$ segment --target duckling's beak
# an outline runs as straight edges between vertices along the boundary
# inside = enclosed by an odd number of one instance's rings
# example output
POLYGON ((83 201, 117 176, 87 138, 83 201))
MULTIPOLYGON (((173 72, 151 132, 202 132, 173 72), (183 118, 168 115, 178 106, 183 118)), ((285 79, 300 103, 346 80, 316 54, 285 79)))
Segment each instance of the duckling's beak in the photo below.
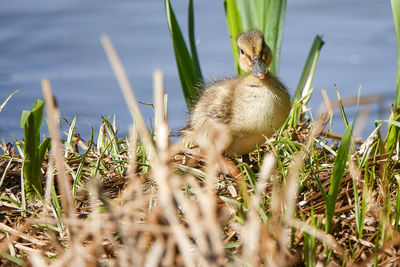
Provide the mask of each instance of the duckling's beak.
POLYGON ((260 79, 264 79, 268 71, 268 69, 265 62, 264 61, 261 56, 256 56, 258 57, 252 57, 251 59, 252 63, 251 68, 252 66, 252 74, 256 77, 260 79))

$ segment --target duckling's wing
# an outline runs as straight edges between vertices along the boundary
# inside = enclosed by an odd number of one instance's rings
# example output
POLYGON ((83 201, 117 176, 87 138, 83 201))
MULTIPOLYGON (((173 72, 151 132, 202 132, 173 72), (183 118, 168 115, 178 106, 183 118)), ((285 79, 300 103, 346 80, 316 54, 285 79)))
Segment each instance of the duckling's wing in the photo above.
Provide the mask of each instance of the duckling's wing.
POLYGON ((228 126, 232 118, 232 108, 234 97, 233 87, 235 80, 226 80, 212 85, 206 88, 191 112, 190 120, 189 124, 191 130, 198 131, 204 124, 208 124, 212 125, 215 123, 217 123, 228 126))
POLYGON ((231 116, 232 110, 231 108, 227 108, 227 106, 223 105, 217 105, 210 107, 207 113, 207 117, 215 120, 221 123, 226 124, 231 120, 231 116))
POLYGON ((220 123, 225 124, 229 124, 232 118, 232 112, 234 99, 233 92, 231 85, 228 81, 220 82, 213 86, 213 90, 207 90, 204 95, 205 101, 203 101, 207 103, 206 109, 208 110, 205 113, 208 118, 215 120, 220 123))

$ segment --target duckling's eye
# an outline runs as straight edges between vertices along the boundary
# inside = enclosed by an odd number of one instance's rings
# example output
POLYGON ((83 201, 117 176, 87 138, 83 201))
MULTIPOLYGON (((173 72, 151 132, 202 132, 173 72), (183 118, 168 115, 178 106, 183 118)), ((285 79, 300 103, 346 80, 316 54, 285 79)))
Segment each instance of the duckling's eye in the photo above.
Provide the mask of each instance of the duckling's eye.
POLYGON ((243 50, 239 48, 239 50, 240 54, 244 54, 244 51, 243 50))

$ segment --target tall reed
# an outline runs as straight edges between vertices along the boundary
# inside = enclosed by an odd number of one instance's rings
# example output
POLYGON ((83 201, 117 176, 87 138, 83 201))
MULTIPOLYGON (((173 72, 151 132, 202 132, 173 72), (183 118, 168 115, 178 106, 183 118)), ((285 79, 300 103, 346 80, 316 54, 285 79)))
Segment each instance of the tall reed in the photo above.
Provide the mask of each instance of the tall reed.
MULTIPOLYGON (((400 0, 391 0, 392 11, 393 13, 394 25, 397 42, 397 74, 395 91, 394 112, 390 115, 390 120, 396 121, 400 121, 400 114, 397 109, 400 105, 400 0)), ((399 139, 399 127, 389 123, 388 133, 386 139, 386 147, 388 152, 392 154, 395 148, 395 144, 399 139)))
POLYGON ((395 32, 397 40, 397 73, 396 90, 395 105, 397 108, 400 104, 400 0, 391 0, 392 9, 393 15, 395 32))
POLYGON ((188 107, 190 109, 196 100, 198 92, 197 87, 201 84, 203 80, 195 42, 194 19, 194 13, 193 0, 189 0, 188 15, 189 44, 190 48, 190 53, 188 49, 174 12, 169 0, 164 0, 166 16, 175 54, 176 62, 183 93, 188 107))

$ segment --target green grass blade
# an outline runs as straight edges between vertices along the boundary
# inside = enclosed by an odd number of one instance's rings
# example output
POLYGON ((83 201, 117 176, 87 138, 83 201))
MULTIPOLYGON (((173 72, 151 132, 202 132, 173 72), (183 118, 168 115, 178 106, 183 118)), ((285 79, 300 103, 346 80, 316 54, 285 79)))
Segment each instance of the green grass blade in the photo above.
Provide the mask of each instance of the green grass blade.
POLYGON ((397 73, 396 90, 395 103, 395 107, 398 107, 400 104, 400 0, 391 0, 392 10, 393 11, 394 25, 396 34, 397 42, 397 73))
POLYGON ((40 129, 43 116, 44 102, 40 100, 36 100, 31 111, 23 111, 21 117, 21 127, 24 128, 24 151, 23 153, 24 157, 23 176, 25 180, 27 196, 29 200, 33 200, 36 194, 36 191, 43 194, 42 181, 43 176, 41 172, 42 161, 46 151, 49 146, 50 142, 49 140, 44 140, 41 146, 40 143, 40 129))
POLYGON ((105 149, 104 150, 105 144, 105 128, 104 123, 103 121, 99 128, 98 136, 97 141, 97 145, 96 150, 97 148, 97 153, 102 153, 105 149))
POLYGON ((256 179, 255 175, 253 171, 247 163, 243 162, 239 162, 238 166, 243 176, 243 177, 247 178, 249 182, 251 187, 254 188, 256 185, 256 179))
POLYGON ((339 109, 341 113, 342 119, 345 127, 347 127, 349 124, 346 113, 345 112, 343 102, 339 92, 338 89, 336 89, 337 99, 339 109))
POLYGON ((65 133, 67 137, 66 142, 64 142, 65 146, 65 150, 64 155, 65 157, 69 157, 68 156, 71 151, 72 154, 75 150, 73 146, 72 147, 75 130, 75 127, 77 119, 77 115, 76 117, 75 115, 72 121, 68 130, 68 132, 63 132, 65 133))
POLYGON ((400 122, 398 122, 400 119, 400 115, 396 114, 397 113, 392 113, 390 116, 389 120, 382 120, 382 122, 386 122, 389 124, 388 129, 388 133, 385 140, 386 144, 386 151, 390 153, 390 155, 392 155, 396 146, 397 141, 399 136, 399 132, 400 122))
POLYGON ((23 206, 22 205, 22 204, 23 203, 19 202, 18 201, 8 197, 1 197, 0 195, 0 200, 2 200, 7 201, 16 205, 19 207, 23 206))
POLYGON ((76 172, 74 181, 73 186, 73 191, 74 195, 76 194, 77 190, 77 185, 78 185, 82 182, 81 175, 82 172, 85 164, 85 162, 87 155, 91 149, 91 148, 93 144, 94 134, 93 127, 91 127, 91 133, 89 143, 87 148, 83 154, 82 155, 81 160, 76 172))
POLYGON ((335 213, 335 207, 340 187, 341 182, 343 177, 348 157, 351 140, 352 131, 353 127, 353 124, 349 124, 346 128, 345 132, 341 141, 333 167, 332 176, 329 190, 328 195, 328 202, 324 204, 326 204, 326 223, 325 228, 328 233, 331 231, 331 225, 333 217, 335 213))
POLYGON ((24 211, 20 214, 24 217, 26 217, 26 211, 25 213, 26 207, 26 193, 25 186, 24 171, 24 164, 22 164, 20 179, 21 187, 21 209, 24 211))
POLYGON ((103 117, 102 117, 104 124, 105 122, 106 131, 108 134, 110 140, 109 141, 111 144, 110 154, 112 154, 116 155, 120 154, 120 148, 118 142, 117 132, 115 130, 113 126, 107 118, 103 117))
MULTIPOLYGON (((400 211, 400 194, 398 193, 397 192, 395 208, 394 219, 394 227, 396 231, 399 231, 399 227, 400 211)), ((400 175, 395 175, 395 176, 397 183, 399 189, 400 187, 400 175)))
POLYGON ((387 147, 386 145, 387 152, 389 152, 390 156, 394 153, 394 149, 395 149, 398 138, 399 132, 399 128, 394 126, 394 124, 390 124, 388 128, 388 134, 386 140, 387 147))
POLYGON ((21 115, 20 124, 21 128, 24 128, 25 126, 28 122, 29 116, 31 115, 31 111, 25 110, 23 110, 21 115))
POLYGON ((35 128, 35 130, 37 134, 37 135, 40 139, 40 128, 43 116, 44 102, 41 100, 36 100, 33 107, 32 112, 33 115, 36 123, 37 123, 38 127, 35 128))
POLYGON ((5 258, 11 262, 15 263, 14 264, 22 266, 26 264, 23 260, 18 258, 15 256, 13 256, 8 253, 5 253, 5 252, 0 255, 5 258))
POLYGON ((303 96, 303 92, 306 93, 310 90, 315 71, 317 62, 319 57, 320 51, 324 43, 322 39, 322 37, 317 35, 314 40, 313 44, 310 50, 308 57, 298 84, 298 86, 295 93, 293 97, 293 99, 299 99, 303 96))
POLYGON ((358 232, 358 236, 361 240, 362 239, 363 231, 364 220, 365 215, 363 212, 363 204, 365 204, 365 199, 362 199, 360 204, 360 197, 358 191, 357 181, 355 177, 353 177, 352 182, 353 182, 354 202, 355 215, 357 232, 358 232))
POLYGON ((74 136, 75 131, 75 127, 77 120, 77 116, 75 115, 71 123, 68 131, 67 138, 66 142, 70 144, 71 144, 74 136))
POLYGON ((274 0, 275 1, 269 1, 268 8, 266 11, 266 18, 267 18, 264 30, 263 30, 266 42, 271 49, 273 54, 273 58, 272 63, 270 67, 270 71, 277 76, 279 69, 280 53, 283 31, 284 22, 286 10, 287 0, 282 0, 278 1, 274 0))
MULTIPOLYGON (((241 31, 246 31, 254 27, 256 27, 255 26, 251 18, 252 18, 252 13, 250 1, 246 0, 235 0, 237 1, 232 1, 236 3, 237 8, 238 12, 240 10, 241 23, 242 27, 241 31)), ((236 22, 234 23, 239 23, 237 22, 236 22)))
POLYGON ((400 128, 400 122, 395 120, 390 120, 390 119, 388 120, 377 120, 374 122, 385 122, 389 124, 389 125, 393 125, 400 128))
POLYGON ((62 230, 64 230, 64 227, 61 221, 62 216, 63 217, 61 205, 60 201, 59 201, 57 193, 53 184, 52 191, 52 204, 51 206, 56 218, 58 219, 59 223, 59 228, 62 230))
MULTIPOLYGON (((317 245, 316 238, 308 233, 304 233, 304 256, 305 266, 315 266, 315 260, 317 245)), ((310 215, 311 221, 313 226, 317 228, 316 217, 315 218, 314 208, 315 207, 311 206, 311 217, 310 215)))
POLYGON ((195 38, 194 21, 194 13, 193 0, 189 0, 188 17, 188 21, 189 41, 192 58, 192 62, 194 69, 196 79, 200 81, 203 80, 197 51, 196 46, 195 38))
MULTIPOLYGON (((165 10, 169 29, 172 40, 179 75, 183 92, 187 105, 190 109, 194 103, 194 101, 197 97, 197 91, 195 86, 202 81, 201 72, 196 70, 196 68, 200 69, 200 66, 195 67, 195 65, 187 47, 180 28, 173 10, 170 4, 170 0, 165 0, 165 10)), ((194 43, 194 36, 193 41, 194 43)))
MULTIPOLYGON (((397 41, 397 76, 396 82, 395 105, 395 110, 400 104, 400 0, 391 0, 392 11, 393 13, 394 25, 397 41)), ((391 155, 394 151, 397 141, 399 137, 399 129, 393 125, 389 125, 387 137, 386 138, 387 150, 391 155)), ((392 114, 390 119, 394 120, 398 120, 400 119, 396 111, 392 114)))
POLYGON ((51 139, 49 138, 45 138, 42 142, 39 147, 38 156, 38 161, 42 162, 44 159, 44 157, 51 144, 51 139))
POLYGON ((359 234, 359 238, 362 239, 363 237, 363 233, 365 218, 367 210, 367 200, 369 192, 368 185, 367 183, 364 183, 363 187, 363 191, 361 203, 360 215, 359 222, 360 220, 359 234))
MULTIPOLYGON (((255 0, 254 3, 254 5, 252 5, 254 8, 253 15, 254 13, 256 14, 255 19, 256 17, 256 22, 255 24, 258 29, 262 31, 265 29, 266 25, 266 10, 269 10, 269 6, 270 6, 272 1, 259 0, 255 0)), ((250 2, 248 1, 247 1, 248 3, 250 2)))
POLYGON ((229 30, 232 49, 235 64, 235 68, 238 74, 242 74, 246 73, 240 68, 238 61, 238 49, 236 44, 236 40, 237 38, 243 30, 243 26, 241 17, 236 0, 224 0, 225 15, 226 17, 228 29, 229 30))
POLYGON ((326 204, 327 203, 329 202, 328 198, 328 194, 325 191, 323 186, 321 182, 317 177, 313 177, 313 179, 316 183, 321 192, 323 198, 326 204))

